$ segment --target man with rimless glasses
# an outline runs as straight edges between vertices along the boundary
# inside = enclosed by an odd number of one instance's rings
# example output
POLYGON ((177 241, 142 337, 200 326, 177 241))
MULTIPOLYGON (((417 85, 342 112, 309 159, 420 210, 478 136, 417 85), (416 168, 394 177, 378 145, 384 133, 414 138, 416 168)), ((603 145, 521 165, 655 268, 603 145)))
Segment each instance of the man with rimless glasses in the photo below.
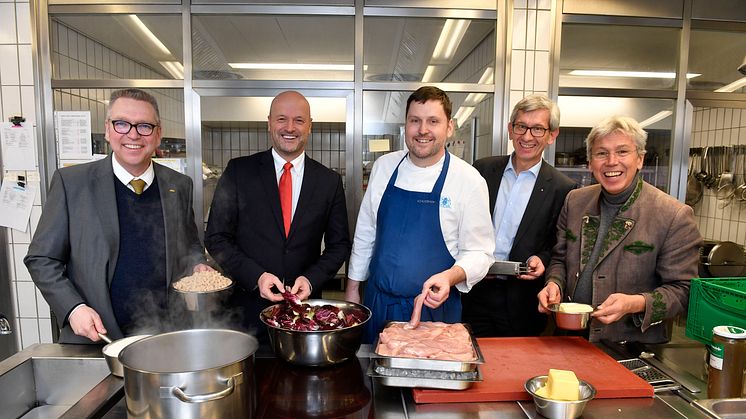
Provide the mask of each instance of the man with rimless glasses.
POLYGON ((697 275, 699 254, 702 239, 696 225, 692 208, 644 181, 640 175, 643 164, 647 134, 634 119, 626 117, 611 117, 601 122, 592 129, 586 140, 586 146, 590 169, 598 184, 571 191, 568 195, 559 217, 557 241, 547 273, 546 287, 538 294, 540 312, 547 312, 549 304, 569 301, 591 305, 595 308, 587 335, 591 342, 603 340, 651 343, 661 343, 669 340, 665 321, 687 310, 690 280, 697 275))
POLYGON ((197 271, 212 270, 205 263, 204 251, 197 234, 192 207, 192 182, 190 178, 153 162, 151 157, 161 141, 160 116, 155 98, 142 90, 128 89, 112 92, 107 110, 105 136, 113 152, 103 160, 60 169, 55 172, 39 224, 24 261, 34 281, 58 318, 61 343, 89 343, 98 341, 100 332, 115 340, 134 333, 141 327, 153 327, 166 313, 167 291, 171 282, 197 271))
POLYGON ((480 337, 499 336, 537 336, 545 329, 547 317, 535 309, 535 296, 544 284, 543 273, 550 260, 551 250, 556 241, 556 221, 567 193, 576 186, 574 182, 543 160, 542 155, 545 147, 553 143, 559 133, 560 115, 558 106, 544 95, 529 95, 515 105, 507 129, 514 151, 511 155, 489 157, 475 161, 474 166, 487 181, 490 207, 496 240, 494 254, 495 260, 525 262, 529 268, 528 273, 516 276, 488 275, 467 294, 463 294, 463 320, 470 324, 475 334, 480 337))

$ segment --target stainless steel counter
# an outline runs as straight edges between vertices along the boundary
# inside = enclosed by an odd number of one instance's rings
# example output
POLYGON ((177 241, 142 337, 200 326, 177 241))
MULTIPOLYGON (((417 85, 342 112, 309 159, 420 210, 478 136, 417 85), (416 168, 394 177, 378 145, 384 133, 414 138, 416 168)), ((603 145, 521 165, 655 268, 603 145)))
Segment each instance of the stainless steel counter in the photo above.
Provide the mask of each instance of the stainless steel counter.
MULTIPOLYGON (((699 387, 699 391, 693 392, 684 388, 680 391, 667 391, 658 393, 652 398, 616 399, 596 399, 587 404, 583 418, 673 418, 677 417, 696 418, 708 417, 689 402, 705 396, 706 386, 699 376, 687 372, 687 368, 700 368, 703 361, 703 347, 693 343, 689 345, 666 345, 644 349, 654 352, 658 361, 691 382, 693 387, 699 387)), ((414 404, 411 390, 383 386, 364 377, 372 395, 372 402, 363 409, 344 417, 409 418, 483 418, 487 417, 516 418, 537 418, 532 402, 455 403, 433 404, 414 404)), ((108 375, 63 414, 63 418, 126 418, 126 409, 123 398, 123 379, 108 375)), ((100 346, 43 344, 33 346, 0 363, 0 377, 16 366, 32 358, 62 358, 101 359, 100 346)), ((361 375, 367 370, 370 347, 364 345, 359 352, 361 375)), ((619 353, 627 348, 603 348, 617 359, 639 355, 632 353, 619 353)))

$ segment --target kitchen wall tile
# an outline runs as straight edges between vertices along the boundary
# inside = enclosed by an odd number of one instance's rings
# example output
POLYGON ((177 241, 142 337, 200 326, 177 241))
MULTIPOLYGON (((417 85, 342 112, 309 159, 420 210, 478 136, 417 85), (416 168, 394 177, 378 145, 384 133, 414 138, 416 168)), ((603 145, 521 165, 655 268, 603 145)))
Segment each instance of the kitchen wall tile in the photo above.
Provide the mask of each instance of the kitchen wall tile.
POLYGON ((549 52, 551 48, 551 40, 550 31, 552 24, 551 12, 548 10, 541 10, 537 12, 536 35, 536 49, 549 52))
POLYGON ((16 18, 18 42, 20 44, 32 44, 30 10, 29 3, 23 2, 16 2, 16 18))
POLYGON ((40 343, 39 328, 39 324, 37 319, 27 319, 21 318, 19 320, 21 327, 21 342, 22 350, 34 344, 40 343))
POLYGON ((723 234, 722 227, 722 220, 720 219, 715 219, 714 223, 714 227, 713 236, 714 237, 718 239, 722 239, 722 232, 723 234))
POLYGON ((37 317, 36 293, 34 282, 15 282, 16 288, 18 315, 20 317, 37 317))
POLYGON ((38 324, 39 322, 40 343, 53 343, 52 326, 52 322, 48 319, 39 319, 38 324))
POLYGON ((15 5, 11 3, 0 4, 0 44, 15 44, 17 40, 16 32, 15 13, 15 5))
POLYGON ((16 45, 0 45, 0 69, 0 84, 5 85, 19 85, 18 53, 16 45))
POLYGON ((525 49, 526 45, 527 11, 518 9, 514 10, 513 17, 513 23, 512 46, 513 49, 525 49))
POLYGON ((36 297, 37 309, 38 317, 47 319, 51 318, 51 311, 49 306, 39 289, 35 287, 36 297))
POLYGON ((526 8, 527 6, 527 0, 514 0, 514 8, 518 9, 519 8, 526 8))
POLYGON ((12 237, 13 243, 20 244, 29 244, 32 235, 31 230, 27 222, 26 228, 27 227, 26 231, 20 231, 16 229, 8 229, 12 237))
POLYGON ((21 106, 20 97, 20 90, 19 86, 1 86, 0 91, 2 92, 3 112, 2 116, 4 121, 6 117, 20 114, 22 110, 21 106))
POLYGON ((536 36, 537 14, 536 10, 528 9, 526 15, 526 26, 525 30, 526 40, 526 44, 525 49, 533 50, 536 49, 536 36))
POLYGON ((31 281, 31 276, 23 262, 23 258, 25 257, 28 252, 29 244, 13 244, 13 257, 15 269, 15 278, 20 281, 31 281))
POLYGON ((551 9, 551 0, 538 0, 537 5, 537 7, 538 9, 549 10, 551 9))
MULTIPOLYGON (((525 71, 525 51, 517 50, 513 50, 512 53, 513 57, 512 62, 510 80, 510 90, 523 90, 525 87, 524 81, 525 71)), ((513 105, 512 104, 510 108, 511 110, 513 105)))
POLYGON ((535 51, 531 50, 525 52, 526 61, 525 62, 525 90, 534 90, 534 84, 535 68, 534 64, 535 60, 535 51))
POLYGON ((34 82, 33 73, 32 50, 31 45, 18 45, 18 55, 20 84, 25 85, 33 86, 34 82))
POLYGON ((717 108, 716 124, 715 129, 720 129, 724 128, 725 124, 724 119, 725 110, 722 108, 717 108))

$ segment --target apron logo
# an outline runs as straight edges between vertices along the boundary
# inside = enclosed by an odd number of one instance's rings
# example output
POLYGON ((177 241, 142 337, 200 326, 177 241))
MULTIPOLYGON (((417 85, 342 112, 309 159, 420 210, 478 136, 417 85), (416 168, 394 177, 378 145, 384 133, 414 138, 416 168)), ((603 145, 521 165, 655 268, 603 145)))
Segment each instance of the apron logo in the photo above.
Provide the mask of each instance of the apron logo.
POLYGON ((425 199, 418 199, 416 202, 420 204, 435 204, 436 202, 436 201, 425 199))
POLYGON ((446 197, 442 197, 441 199, 440 206, 444 208, 452 208, 452 202, 450 198, 446 197))

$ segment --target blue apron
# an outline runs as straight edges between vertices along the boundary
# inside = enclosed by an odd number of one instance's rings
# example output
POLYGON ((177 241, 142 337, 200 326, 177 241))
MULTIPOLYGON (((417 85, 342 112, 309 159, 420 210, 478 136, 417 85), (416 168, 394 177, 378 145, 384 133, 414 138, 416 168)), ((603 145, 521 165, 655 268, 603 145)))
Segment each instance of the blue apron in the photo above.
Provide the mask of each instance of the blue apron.
MULTIPOLYGON (((431 192, 416 192, 404 190, 395 186, 399 167, 406 157, 401 160, 390 178, 379 207, 377 215, 376 241, 369 269, 370 273, 365 290, 364 304, 372 310, 372 317, 367 324, 363 340, 366 344, 375 341, 380 331, 387 321, 409 321, 413 310, 414 298, 421 293, 424 282, 433 275, 451 268, 455 261, 445 243, 441 229, 439 207, 441 193, 449 166, 450 158, 446 151, 442 170, 431 192)), ((459 322, 461 318, 461 304, 458 292, 455 287, 451 287, 449 298, 435 310, 423 306, 421 321, 459 322)))

